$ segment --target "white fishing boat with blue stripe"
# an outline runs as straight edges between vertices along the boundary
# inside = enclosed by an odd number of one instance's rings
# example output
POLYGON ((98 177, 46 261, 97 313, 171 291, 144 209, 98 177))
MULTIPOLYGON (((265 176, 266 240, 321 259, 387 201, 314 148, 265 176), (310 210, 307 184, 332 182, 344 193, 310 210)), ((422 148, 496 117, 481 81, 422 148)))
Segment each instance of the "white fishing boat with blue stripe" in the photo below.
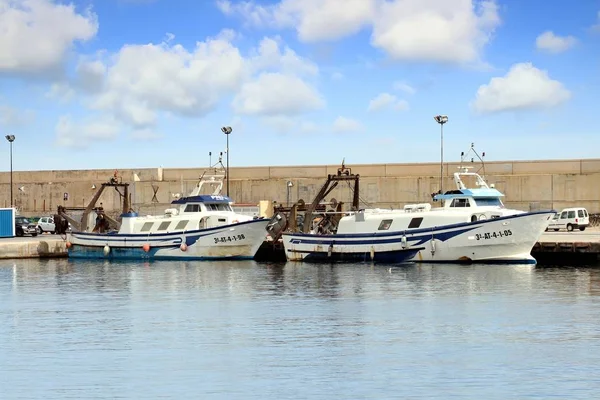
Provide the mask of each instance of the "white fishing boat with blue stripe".
POLYGON ((106 232, 98 232, 98 226, 91 232, 70 232, 67 237, 68 256, 72 258, 135 259, 219 260, 252 259, 266 238, 266 226, 269 220, 235 213, 232 208, 233 201, 228 197, 220 194, 222 186, 222 175, 204 176, 189 196, 175 199, 163 215, 151 215, 141 216, 134 212, 121 213, 120 229, 106 232), (207 183, 216 187, 212 194, 201 194, 202 186, 207 183))
POLYGON ((347 213, 340 218, 335 232, 323 236, 315 232, 305 233, 283 232, 282 239, 288 260, 330 259, 365 253, 371 260, 381 258, 390 261, 402 260, 404 255, 412 254, 411 261, 441 262, 527 263, 535 265, 536 261, 530 254, 533 247, 543 233, 555 211, 551 210, 528 212, 506 208, 501 199, 504 195, 483 179, 479 174, 462 169, 453 176, 458 189, 435 195, 432 200, 443 202, 443 207, 432 208, 430 203, 407 205, 402 210, 370 209, 347 213), (475 180, 475 188, 466 188, 464 178, 475 180))

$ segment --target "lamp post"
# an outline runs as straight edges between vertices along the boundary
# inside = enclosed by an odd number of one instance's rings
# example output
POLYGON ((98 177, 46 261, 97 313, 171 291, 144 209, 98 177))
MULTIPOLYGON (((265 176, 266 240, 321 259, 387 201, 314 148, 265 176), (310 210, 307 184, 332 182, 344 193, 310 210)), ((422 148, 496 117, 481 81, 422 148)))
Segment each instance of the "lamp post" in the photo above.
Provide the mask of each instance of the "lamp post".
POLYGON ((232 128, 228 126, 229 127, 223 127, 221 128, 222 132, 226 135, 226 173, 227 187, 226 186, 227 193, 228 198, 229 196, 229 180, 230 182, 229 175, 229 136, 232 132, 232 128))
POLYGON ((441 130, 441 135, 440 150, 441 154, 440 177, 440 194, 443 194, 443 128, 444 124, 448 122, 448 117, 445 115, 438 115, 434 117, 435 121, 440 124, 441 130))
POLYGON ((290 201, 290 192, 292 185, 293 187, 293 182, 291 181, 287 181, 287 207, 289 207, 290 201))
POLYGON ((10 207, 13 207, 13 202, 14 204, 13 197, 13 172, 12 151, 12 145, 15 139, 15 135, 6 135, 5 138, 7 139, 10 144, 10 203, 10 207))

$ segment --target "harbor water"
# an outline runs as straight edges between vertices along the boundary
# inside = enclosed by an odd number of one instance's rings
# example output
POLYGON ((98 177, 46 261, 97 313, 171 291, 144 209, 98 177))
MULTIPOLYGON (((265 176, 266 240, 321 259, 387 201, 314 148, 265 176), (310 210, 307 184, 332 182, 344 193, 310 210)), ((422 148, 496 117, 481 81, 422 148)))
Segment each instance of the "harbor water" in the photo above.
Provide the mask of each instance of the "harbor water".
POLYGON ((0 260, 0 399, 326 399, 594 399, 600 391, 600 268, 543 268, 527 265, 508 266, 411 264, 400 266, 360 264, 318 265, 296 263, 276 264, 249 262, 84 262, 65 259, 37 260, 0 260))

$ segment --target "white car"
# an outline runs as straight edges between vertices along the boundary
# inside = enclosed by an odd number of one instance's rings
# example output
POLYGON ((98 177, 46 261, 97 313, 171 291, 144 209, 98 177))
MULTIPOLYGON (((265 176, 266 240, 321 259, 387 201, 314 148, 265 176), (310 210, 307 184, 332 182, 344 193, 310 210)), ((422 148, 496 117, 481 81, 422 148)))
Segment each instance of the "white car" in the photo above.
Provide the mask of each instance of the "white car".
POLYGON ((547 230, 559 231, 561 229, 565 229, 568 231, 573 231, 574 229, 578 229, 583 232, 589 224, 589 214, 585 208, 577 207, 575 208, 568 208, 564 209, 559 213, 555 214, 548 224, 547 230))
POLYGON ((55 232, 55 224, 53 218, 54 217, 45 216, 47 217, 42 217, 38 220, 37 225, 37 229, 39 234, 41 234, 45 232, 51 232, 53 235, 55 232))

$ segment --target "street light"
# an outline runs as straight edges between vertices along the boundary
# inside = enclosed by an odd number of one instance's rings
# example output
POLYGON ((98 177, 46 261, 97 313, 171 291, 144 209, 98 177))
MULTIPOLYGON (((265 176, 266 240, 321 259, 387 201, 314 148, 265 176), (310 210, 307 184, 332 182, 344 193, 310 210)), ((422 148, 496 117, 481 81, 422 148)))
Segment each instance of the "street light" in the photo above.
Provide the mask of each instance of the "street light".
POLYGON ((290 200, 290 192, 292 185, 293 187, 293 182, 291 181, 287 181, 287 205, 289 208, 290 200))
POLYGON ((440 176, 440 194, 443 194, 443 125, 448 122, 448 117, 445 115, 438 115, 434 117, 435 121, 440 124, 441 130, 441 140, 440 147, 441 155, 440 176))
POLYGON ((226 157, 227 155, 226 162, 226 167, 227 193, 228 198, 229 196, 229 180, 230 182, 229 175, 229 136, 232 132, 232 128, 228 126, 229 127, 223 127, 221 128, 222 132, 226 135, 227 140, 226 149, 226 157))
POLYGON ((15 139, 15 135, 6 135, 5 138, 9 141, 10 145, 10 202, 11 200, 10 206, 13 207, 13 173, 12 152, 12 145, 15 139))

